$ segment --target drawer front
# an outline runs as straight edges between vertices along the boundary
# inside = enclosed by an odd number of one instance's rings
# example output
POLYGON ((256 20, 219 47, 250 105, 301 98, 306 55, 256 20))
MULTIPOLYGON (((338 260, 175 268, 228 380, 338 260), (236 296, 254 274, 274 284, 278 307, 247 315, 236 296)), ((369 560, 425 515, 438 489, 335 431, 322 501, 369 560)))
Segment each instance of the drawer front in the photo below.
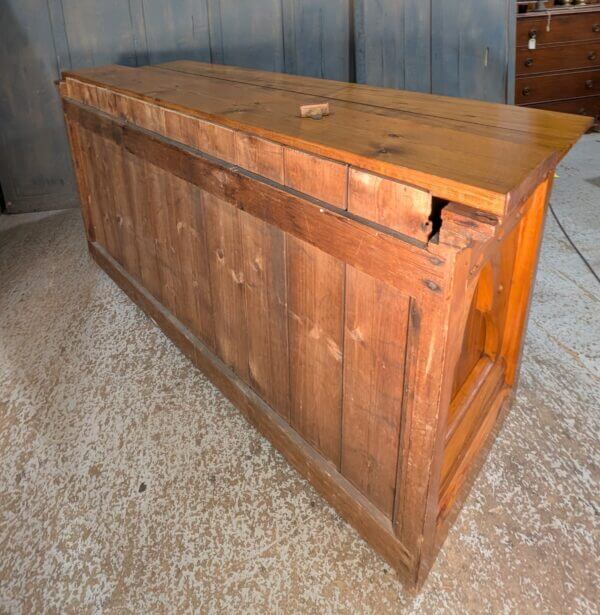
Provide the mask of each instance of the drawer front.
POLYGON ((571 73, 544 75, 532 77, 520 77, 516 79, 516 87, 515 94, 517 104, 525 104, 579 97, 589 96, 600 93, 600 70, 582 71, 571 73))
POLYGON ((518 19, 517 24, 517 46, 527 46, 529 38, 535 33, 537 44, 555 43, 588 40, 600 40, 600 11, 560 16, 553 15, 549 22, 547 16, 541 17, 518 19))
POLYGON ((534 51, 523 48, 517 49, 516 71, 517 75, 523 75, 554 71, 573 69, 582 69, 588 67, 600 67, 600 40, 597 42, 591 41, 589 42, 538 48, 534 51))
POLYGON ((600 95, 591 97, 578 99, 541 103, 533 106, 542 109, 559 112, 569 113, 593 117, 600 123, 600 95))

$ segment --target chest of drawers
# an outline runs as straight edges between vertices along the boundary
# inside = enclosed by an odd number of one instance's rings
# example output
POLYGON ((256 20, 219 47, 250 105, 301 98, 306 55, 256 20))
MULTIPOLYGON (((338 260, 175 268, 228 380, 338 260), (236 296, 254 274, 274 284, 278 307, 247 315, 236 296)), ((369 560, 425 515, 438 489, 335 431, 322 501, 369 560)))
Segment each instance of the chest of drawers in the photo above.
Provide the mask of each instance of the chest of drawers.
POLYGON ((590 123, 587 118, 501 105, 190 62, 141 68, 112 66, 64 74, 60 86, 79 187, 89 249, 97 262, 244 414, 397 571, 411 589, 421 585, 513 396, 544 217, 555 166, 590 123), (320 105, 319 119, 300 116, 308 106, 320 105))
POLYGON ((600 4, 586 7, 566 8, 555 7, 543 12, 535 12, 518 15, 517 26, 516 77, 515 100, 516 104, 591 116, 600 122, 600 4), (534 40, 533 49, 528 44, 534 40))

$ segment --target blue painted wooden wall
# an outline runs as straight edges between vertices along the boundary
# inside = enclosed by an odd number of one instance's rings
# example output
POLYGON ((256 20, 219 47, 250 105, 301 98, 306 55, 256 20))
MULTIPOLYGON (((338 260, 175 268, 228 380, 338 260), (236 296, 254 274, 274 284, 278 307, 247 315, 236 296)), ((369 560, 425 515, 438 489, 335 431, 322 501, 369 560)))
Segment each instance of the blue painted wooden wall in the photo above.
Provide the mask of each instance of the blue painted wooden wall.
POLYGON ((513 0, 0 0, 0 182, 10 211, 27 211, 77 205, 77 197, 58 99, 53 83, 62 70, 111 63, 142 65, 184 58, 343 80, 498 101, 511 100, 513 0))

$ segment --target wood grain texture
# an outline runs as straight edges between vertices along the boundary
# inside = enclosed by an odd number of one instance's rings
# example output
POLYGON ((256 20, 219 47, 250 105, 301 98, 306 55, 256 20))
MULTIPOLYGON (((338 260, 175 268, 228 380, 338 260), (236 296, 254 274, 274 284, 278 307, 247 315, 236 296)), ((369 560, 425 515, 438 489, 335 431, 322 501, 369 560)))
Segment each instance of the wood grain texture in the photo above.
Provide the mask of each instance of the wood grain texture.
POLYGON ((389 520, 345 478, 332 470, 331 464, 307 445, 305 441, 247 385, 213 353, 195 337, 139 284, 124 271, 100 245, 90 243, 90 251, 95 260, 144 312, 148 314, 181 350, 223 393, 244 415, 284 456, 342 515, 399 573, 408 586, 412 588, 411 557, 404 545, 392 534, 389 520))
POLYGON ((289 340, 291 407, 291 425, 310 443, 338 468, 340 460, 341 440, 343 319, 344 285, 344 264, 307 243, 288 236, 286 249, 289 322, 289 340))
POLYGON ((283 185, 284 179, 283 150, 282 145, 248 134, 239 132, 235 132, 236 163, 243 168, 277 182, 283 185))
POLYGON ((432 212, 432 198, 430 193, 419 189, 366 172, 351 168, 349 172, 348 193, 348 210, 352 213, 424 242, 427 242, 432 231, 432 223, 430 219, 432 212))
POLYGON ((285 185, 342 209, 347 209, 348 169, 345 165, 289 148, 284 148, 285 185))
POLYGON ((289 420, 290 402, 288 327, 285 239, 284 233, 260 220, 240 210, 239 217, 241 228, 245 290, 245 307, 247 320, 249 375, 249 382, 259 395, 280 415, 289 420))
POLYGON ((357 82, 373 85, 426 92, 431 92, 431 0, 408 0, 401 2, 390 0, 375 2, 367 0, 358 0, 355 4, 356 26, 356 59, 357 82))
POLYGON ((146 134, 115 121, 95 115, 82 107, 65 101, 66 113, 86 128, 122 142, 127 151, 199 187, 210 194, 218 195, 228 202, 302 240, 306 241, 337 258, 413 296, 425 294, 442 295, 446 281, 446 255, 431 253, 417 246, 386 233, 381 229, 375 229, 344 216, 341 212, 325 209, 301 197, 244 175, 237 170, 216 163, 166 142, 158 137, 146 134))
MULTIPOLYGON (((285 142, 235 128, 237 120, 255 112, 244 97, 252 86, 260 104, 274 105, 276 124, 294 123, 279 106, 297 109, 297 92, 253 85, 207 76, 213 88, 210 94, 196 90, 173 69, 147 70, 140 81, 127 71, 139 92, 108 86, 67 78, 66 96, 77 95, 83 103, 63 101, 82 193, 86 196, 89 249, 102 267, 151 315, 191 360, 208 372, 242 410, 402 575, 411 590, 422 586, 446 528, 492 436, 515 383, 552 172, 559 155, 555 152, 510 192, 513 202, 498 215, 454 201, 443 207, 437 236, 418 239, 396 230, 418 209, 420 225, 432 209, 428 188, 418 184, 422 176, 417 170, 406 187, 384 176, 374 190, 354 190, 348 212, 321 199, 332 182, 311 183, 310 173, 331 179, 347 162, 318 158, 321 154, 304 150, 293 183, 306 193, 286 184, 285 142), (172 87, 189 101, 209 105, 229 101, 219 120, 153 97, 172 87), (199 149, 226 145, 232 130, 236 165, 199 149), (200 145, 198 138, 201 121, 225 129, 200 145), (182 115, 172 127, 166 125, 169 112, 182 115), (241 158, 254 172, 236 164, 241 158), (399 222, 386 216, 402 212, 399 222)), ((528 131, 519 129, 504 136, 514 144, 527 140, 528 131)), ((541 134, 536 146, 547 152, 551 141, 541 134)), ((380 107, 377 123, 392 110, 380 107)), ((477 123, 473 135, 492 127, 477 123)), ((336 101, 330 117, 342 115, 336 101)))
POLYGON ((394 289, 351 267, 346 268, 346 303, 344 349, 344 387, 341 472, 366 495, 387 517, 392 518, 396 484, 402 402, 404 393, 404 376, 408 320, 409 299, 394 289))
POLYGON ((464 203, 492 213, 504 214, 511 200, 521 199, 531 180, 547 171, 591 122, 583 118, 576 119, 580 123, 569 130, 563 123, 562 137, 551 137, 546 146, 539 130, 522 130, 501 130, 456 120, 441 120, 419 113, 418 106, 407 112, 342 101, 336 102, 335 112, 318 122, 297 117, 299 106, 307 101, 304 94, 226 79, 195 75, 155 67, 135 69, 135 81, 131 69, 110 67, 78 74, 79 79, 93 80, 164 106, 238 129, 275 142, 343 162, 396 179, 419 185, 436 196, 464 203), (453 155, 449 156, 438 146, 441 141, 452 145, 453 155), (240 113, 232 113, 231 100, 235 100, 240 113), (489 168, 497 169, 493 175, 488 173, 489 168), (260 100, 268 105, 256 105, 260 100))
POLYGON ((218 354, 246 383, 249 379, 246 308, 244 292, 244 277, 242 241, 238 209, 208 193, 203 193, 202 197, 206 223, 210 273, 211 291, 215 332, 215 346, 218 354))

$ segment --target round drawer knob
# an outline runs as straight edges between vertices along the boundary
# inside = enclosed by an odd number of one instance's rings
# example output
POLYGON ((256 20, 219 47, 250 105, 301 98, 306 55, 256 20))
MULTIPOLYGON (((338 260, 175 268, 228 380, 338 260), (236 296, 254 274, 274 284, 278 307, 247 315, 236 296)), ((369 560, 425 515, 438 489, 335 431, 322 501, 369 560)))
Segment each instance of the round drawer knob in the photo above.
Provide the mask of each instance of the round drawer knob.
POLYGON ((532 66, 534 62, 533 58, 527 58, 524 63, 524 64, 526 67, 530 67, 532 66))
POLYGON ((529 87, 524 87, 522 90, 523 97, 524 96, 529 96, 531 92, 531 88, 529 87))
POLYGON ((592 31, 596 33, 600 33, 600 24, 594 24, 592 27, 592 31))
MULTIPOLYGON (((537 36, 537 30, 535 29, 531 29, 529 32, 529 38, 536 38, 537 36)), ((600 24, 598 24, 599 30, 600 28, 600 24)), ((595 29, 594 31, 596 31, 595 29)))
POLYGON ((586 89, 593 89, 594 85, 594 84, 593 80, 589 79, 591 80, 586 80, 585 85, 586 89))
POLYGON ((588 55, 588 59, 591 61, 595 61, 597 58, 597 54, 595 51, 591 51, 588 55))

